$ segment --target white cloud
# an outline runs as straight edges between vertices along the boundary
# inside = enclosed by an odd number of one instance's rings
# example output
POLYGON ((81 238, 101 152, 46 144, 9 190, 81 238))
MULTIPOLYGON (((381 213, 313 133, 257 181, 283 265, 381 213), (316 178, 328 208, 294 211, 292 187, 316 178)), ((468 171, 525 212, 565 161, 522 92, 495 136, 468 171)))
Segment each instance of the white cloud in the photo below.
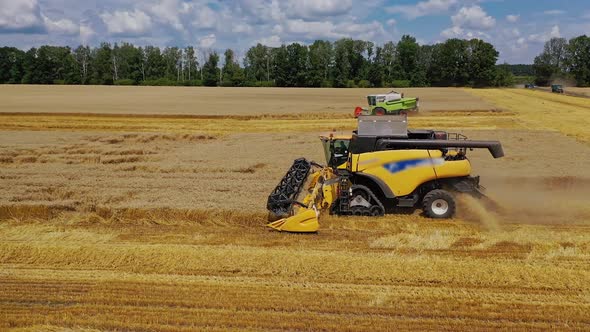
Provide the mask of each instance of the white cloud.
POLYGON ((202 48, 211 48, 216 42, 217 41, 216 36, 215 34, 209 34, 199 39, 199 46, 202 48))
POLYGON ((47 29, 50 33, 54 33, 66 35, 74 35, 80 33, 80 27, 72 21, 68 19, 58 19, 54 21, 47 17, 43 15, 44 23, 47 29))
POLYGON ((194 6, 192 3, 184 2, 180 5, 179 13, 182 14, 186 14, 190 12, 193 8, 194 6))
POLYGON ((368 23, 339 23, 336 27, 336 31, 344 33, 344 37, 349 37, 355 39, 367 40, 376 41, 380 35, 381 37, 387 34, 380 22, 374 21, 368 23))
POLYGON ((237 9, 242 12, 239 15, 256 24, 261 24, 271 22, 279 22, 285 19, 285 16, 281 8, 279 0, 237 0, 236 2, 237 9))
POLYGON ((40 15, 40 9, 37 0, 0 0, 0 30, 18 32, 32 32, 38 30, 42 30, 43 24, 40 15))
POLYGON ((510 32, 513 38, 514 37, 519 37, 520 35, 521 34, 519 29, 518 28, 514 28, 510 30, 510 32))
POLYGON ((387 20, 386 23, 389 26, 394 26, 397 22, 396 20, 392 18, 392 19, 387 20))
POLYGON ((546 15, 562 15, 566 13, 564 10, 561 10, 556 9, 552 10, 545 10, 543 13, 546 15))
POLYGON ((372 40, 377 36, 384 36, 386 33, 383 27, 379 22, 375 21, 368 23, 356 23, 344 22, 336 24, 330 21, 314 22, 305 21, 300 18, 295 20, 288 20, 284 26, 284 32, 289 35, 297 38, 312 39, 335 39, 348 37, 358 39, 372 40))
POLYGON ((152 23, 150 16, 140 10, 136 9, 133 11, 116 11, 113 13, 106 12, 99 15, 107 27, 108 33, 112 35, 131 36, 140 35, 144 34, 151 29, 152 23))
POLYGON ((180 14, 190 9, 190 4, 184 3, 182 5, 176 0, 160 0, 153 5, 148 8, 148 10, 152 15, 156 21, 172 26, 176 30, 182 31, 184 28, 180 18, 180 14))
POLYGON ((79 30, 80 28, 80 40, 82 44, 87 45, 92 37, 97 34, 96 33, 89 25, 85 24, 81 24, 79 30))
POLYGON ((278 24, 276 24, 272 29, 272 33, 277 35, 283 33, 284 30, 282 26, 278 24))
POLYGON ((232 32, 237 33, 249 34, 253 33, 254 29, 248 24, 244 23, 236 23, 236 24, 232 26, 232 32))
POLYGON ((259 43, 270 47, 277 47, 281 46, 282 42, 280 37, 277 35, 272 35, 272 36, 259 39, 255 41, 255 44, 259 43))
POLYGON ((475 5, 470 7, 462 7, 456 15, 452 16, 452 21, 454 26, 482 30, 488 30, 494 27, 496 22, 494 18, 490 16, 479 6, 475 5))
POLYGON ((457 4, 458 0, 428 0, 419 2, 415 5, 396 5, 386 8, 386 11, 390 13, 397 13, 407 15, 410 19, 414 19, 418 17, 432 15, 439 15, 448 11, 453 5, 457 4))
POLYGON ((286 4, 284 11, 289 17, 304 18, 315 18, 320 17, 324 18, 332 16, 336 16, 348 13, 352 7, 352 0, 289 0, 286 4))
POLYGON ((441 32, 441 36, 447 38, 455 38, 460 36, 464 33, 463 29, 457 26, 453 26, 444 30, 441 32))
POLYGON ((194 26, 203 29, 211 29, 216 27, 218 21, 218 17, 217 13, 207 6, 204 5, 194 9, 196 11, 196 15, 195 19, 192 24, 194 26))
POLYGON ((284 26, 284 28, 287 33, 305 37, 310 39, 319 38, 339 38, 343 36, 342 34, 334 32, 335 26, 332 22, 328 21, 316 22, 308 22, 301 19, 297 19, 293 20, 288 20, 284 26))
POLYGON ((519 20, 520 16, 521 15, 507 15, 506 18, 507 21, 511 23, 515 23, 519 20))
POLYGON ((536 34, 531 34, 528 38, 529 41, 539 43, 543 43, 551 39, 552 38, 560 38, 561 36, 560 30, 559 26, 555 25, 551 28, 551 30, 544 33, 536 34))

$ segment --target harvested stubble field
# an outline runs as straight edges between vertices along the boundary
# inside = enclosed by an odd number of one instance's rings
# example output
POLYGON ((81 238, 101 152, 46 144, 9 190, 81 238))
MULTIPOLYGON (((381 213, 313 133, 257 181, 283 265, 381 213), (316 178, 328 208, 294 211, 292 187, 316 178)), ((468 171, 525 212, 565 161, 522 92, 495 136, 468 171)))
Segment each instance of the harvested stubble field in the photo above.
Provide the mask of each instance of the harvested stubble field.
POLYGON ((586 87, 585 88, 577 87, 566 87, 565 90, 569 93, 573 95, 577 95, 583 97, 590 97, 590 88, 586 87))
POLYGON ((470 151, 473 166, 500 207, 495 211, 485 211, 465 197, 458 217, 450 222, 425 219, 417 212, 374 219, 323 217, 321 232, 311 235, 282 234, 265 230, 265 198, 295 158, 302 156, 319 161, 323 159, 318 133, 333 130, 349 131, 356 124, 348 117, 355 104, 362 104, 367 90, 134 88, 114 87, 30 87, 0 86, 3 101, 0 114, 0 329, 31 330, 160 330, 164 331, 285 329, 290 330, 475 330, 501 328, 514 329, 590 329, 590 175, 587 169, 590 159, 589 100, 522 90, 407 89, 406 94, 419 96, 426 109, 409 120, 412 126, 460 131, 475 139, 501 139, 507 156, 494 161, 485 151, 470 151))
MULTIPOLYGON (((590 98, 590 88, 586 87, 576 87, 564 86, 564 94, 570 96, 580 97, 585 98, 590 98)), ((551 92, 551 88, 549 87, 538 87, 534 90, 539 90, 549 92, 551 92)))
MULTIPOLYGON (((15 86, 6 85, 0 86, 1 112, 38 113, 103 114, 136 114, 202 116, 216 116, 221 117, 243 115, 252 116, 269 115, 273 116, 314 113, 337 113, 350 115, 356 106, 364 106, 366 102, 365 96, 372 93, 383 93, 385 89, 325 89, 303 88, 286 89, 282 88, 254 88, 162 87, 73 86, 15 86)), ((456 111, 493 109, 494 105, 459 89, 437 88, 409 88, 397 90, 409 96, 419 96, 421 100, 421 109, 430 111, 435 110, 456 111)))

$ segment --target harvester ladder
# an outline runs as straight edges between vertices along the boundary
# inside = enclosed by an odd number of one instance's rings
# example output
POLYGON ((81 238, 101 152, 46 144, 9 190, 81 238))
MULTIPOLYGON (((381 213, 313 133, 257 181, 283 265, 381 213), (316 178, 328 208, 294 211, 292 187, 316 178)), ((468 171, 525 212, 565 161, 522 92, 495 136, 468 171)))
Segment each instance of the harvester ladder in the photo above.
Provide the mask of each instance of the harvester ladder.
POLYGON ((341 176, 340 178, 339 191, 339 210, 340 214, 348 214, 350 210, 350 182, 348 177, 346 176, 341 176))

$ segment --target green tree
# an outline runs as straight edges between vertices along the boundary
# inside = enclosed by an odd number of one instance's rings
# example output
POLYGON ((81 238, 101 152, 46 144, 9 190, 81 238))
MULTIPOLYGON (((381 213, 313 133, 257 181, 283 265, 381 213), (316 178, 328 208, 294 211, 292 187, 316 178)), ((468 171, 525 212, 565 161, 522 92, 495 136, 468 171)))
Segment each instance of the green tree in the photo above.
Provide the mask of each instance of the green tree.
POLYGON ((384 58, 383 49, 382 47, 377 47, 375 50, 375 56, 371 61, 367 79, 371 84, 371 85, 375 87, 379 87, 383 86, 386 75, 386 62, 384 58))
POLYGON ((235 55, 232 49, 227 49, 224 54, 224 65, 222 69, 222 82, 224 86, 240 86, 244 84, 245 78, 244 72, 235 59, 235 55))
POLYGON ((256 81, 271 81, 271 72, 274 72, 272 60, 272 49, 259 43, 255 46, 250 48, 246 53, 244 63, 247 80, 256 81))
POLYGON ((316 40, 313 44, 309 46, 309 59, 308 82, 308 86, 319 87, 325 82, 327 82, 329 78, 330 68, 332 64, 332 44, 328 41, 316 40))
POLYGON ((566 49, 567 50, 565 62, 568 70, 575 79, 579 87, 580 86, 590 86, 590 38, 585 35, 570 39, 566 49))
POLYGON ((494 47, 494 46, 479 39, 473 39, 468 42, 469 63, 468 64, 470 85, 477 87, 493 86, 496 78, 496 64, 499 54, 494 47))
POLYGON ((395 72, 396 66, 396 47, 394 43, 390 41, 384 44, 382 50, 381 58, 382 58, 384 73, 384 81, 388 83, 392 82, 395 78, 396 74, 395 72))
POLYGON ((433 85, 440 86, 463 86, 467 84, 469 79, 469 68, 468 41, 459 39, 449 39, 434 49, 432 57, 432 65, 429 71, 429 76, 433 85))
POLYGON ((272 70, 275 81, 276 86, 280 87, 284 87, 289 86, 291 81, 289 68, 287 46, 283 45, 278 48, 272 49, 271 54, 273 66, 272 65, 272 70))
POLYGON ((125 79, 132 80, 134 84, 137 84, 143 80, 142 67, 142 51, 131 44, 127 43, 123 43, 117 50, 117 59, 116 61, 118 65, 118 79, 125 79))
POLYGON ((199 65, 196 57, 194 48, 192 46, 188 46, 190 47, 185 48, 184 52, 186 60, 186 64, 185 69, 186 73, 185 76, 189 81, 193 80, 197 78, 197 70, 199 65))
POLYGON ((334 43, 334 65, 333 69, 334 85, 336 87, 345 87, 347 83, 351 78, 351 70, 352 66, 350 61, 352 50, 352 39, 340 39, 334 43))
POLYGON ((205 63, 203 67, 203 84, 206 86, 217 86, 219 79, 219 67, 218 69, 219 56, 214 52, 209 55, 208 59, 205 63))
POLYGON ((164 62, 165 74, 165 78, 172 81, 180 81, 180 61, 182 56, 181 51, 178 47, 168 47, 163 50, 162 57, 164 62))
POLYGON ((496 66, 495 77, 493 84, 489 84, 491 85, 501 87, 506 87, 514 85, 514 76, 512 73, 511 69, 511 65, 510 65, 506 63, 496 66))
POLYGON ((533 69, 535 74, 535 81, 537 85, 548 85, 553 78, 564 76, 566 63, 565 58, 567 41, 563 38, 553 38, 545 43, 543 52, 534 59, 533 69))
POLYGON ((94 50, 93 55, 93 59, 94 67, 92 84, 99 84, 112 85, 114 82, 114 76, 112 62, 112 49, 110 44, 106 43, 102 43, 98 48, 94 50))
POLYGON ((145 76, 147 80, 155 80, 164 77, 166 69, 166 64, 162 56, 160 48, 152 46, 146 46, 144 50, 144 60, 143 58, 145 76))
POLYGON ((57 47, 44 45, 38 49, 32 48, 25 54, 23 64, 24 74, 23 79, 23 83, 44 84, 64 83, 71 84, 78 83, 75 67, 75 61, 69 47, 57 47))
POLYGON ((77 71, 79 78, 81 84, 88 84, 91 76, 92 70, 92 52, 90 48, 91 47, 79 45, 73 52, 74 57, 77 64, 77 71))
POLYGON ((292 43, 286 47, 287 55, 287 82, 286 86, 297 87, 303 87, 307 86, 308 54, 308 48, 298 43, 292 43))
POLYGON ((398 78, 405 80, 411 80, 411 75, 416 72, 418 60, 419 44, 417 43, 415 38, 409 35, 403 35, 401 39, 398 43, 396 47, 396 60, 398 64, 399 72, 398 78))
POLYGON ((416 67, 413 73, 411 73, 410 82, 411 86, 421 87, 430 86, 430 81, 428 77, 428 72, 433 62, 433 55, 438 45, 421 45, 418 50, 416 67))
POLYGON ((24 68, 25 52, 13 47, 2 47, 0 50, 0 83, 21 83, 24 75, 24 68))
POLYGON ((359 40, 353 40, 351 46, 352 44, 352 49, 348 52, 349 57, 350 69, 350 75, 352 79, 356 81, 361 80, 366 78, 368 66, 368 61, 365 55, 367 52, 370 45, 372 47, 373 43, 359 40))

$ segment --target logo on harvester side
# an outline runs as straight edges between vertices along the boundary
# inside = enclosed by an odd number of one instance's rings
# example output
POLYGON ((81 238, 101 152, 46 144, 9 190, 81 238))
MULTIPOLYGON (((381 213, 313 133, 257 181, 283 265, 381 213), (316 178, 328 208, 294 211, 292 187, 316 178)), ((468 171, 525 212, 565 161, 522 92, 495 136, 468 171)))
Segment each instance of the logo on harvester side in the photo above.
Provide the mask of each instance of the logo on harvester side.
POLYGON ((442 165, 444 162, 444 158, 426 158, 424 159, 420 159, 406 160, 390 163, 383 165, 383 167, 392 173, 395 173, 414 168, 419 167, 424 167, 428 166, 430 167, 438 165, 442 165))

